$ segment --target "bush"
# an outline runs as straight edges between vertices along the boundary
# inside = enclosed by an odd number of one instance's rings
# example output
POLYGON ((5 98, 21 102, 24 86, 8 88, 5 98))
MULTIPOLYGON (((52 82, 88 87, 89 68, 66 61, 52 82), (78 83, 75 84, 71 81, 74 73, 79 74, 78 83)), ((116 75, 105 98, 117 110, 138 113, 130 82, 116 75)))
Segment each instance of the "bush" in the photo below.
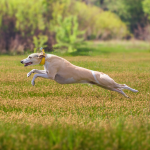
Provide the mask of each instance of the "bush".
POLYGON ((87 5, 84 3, 80 2, 76 2, 74 5, 72 12, 73 14, 77 14, 78 16, 79 23, 79 27, 81 30, 86 29, 86 37, 91 37, 91 36, 101 39, 119 38, 119 39, 124 37, 129 33, 125 24, 125 23, 122 22, 118 16, 113 13, 108 11, 104 11, 95 6, 87 5))
MULTIPOLYGON (((37 36, 41 34, 45 34, 49 35, 49 39, 51 35, 48 33, 50 33, 48 29, 50 22, 50 18, 47 8, 48 6, 50 9, 50 1, 52 4, 53 0, 50 0, 48 4, 45 0, 34 0, 30 1, 22 0, 9 0, 9 2, 6 0, 1 0, 0 3, 1 8, 0 11, 0 34, 2 35, 0 38, 0 49, 4 49, 8 51, 14 51, 19 49, 19 47, 22 47, 22 49, 29 49, 33 50, 34 47, 33 42, 33 36, 37 36), (49 19, 45 19, 48 18, 49 18, 49 19)), ((48 44, 51 45, 51 43, 48 44)))
POLYGON ((39 35, 43 35, 48 37, 47 42, 46 42, 48 46, 47 50, 51 49, 52 45, 57 41, 58 43, 58 34, 60 34, 56 32, 56 26, 60 25, 57 18, 61 15, 62 19, 71 17, 72 16, 77 16, 76 23, 80 27, 76 27, 71 28, 74 30, 78 30, 78 34, 77 31, 74 31, 73 35, 68 36, 65 32, 64 37, 69 39, 69 46, 67 46, 69 50, 74 49, 75 51, 75 45, 82 39, 77 38, 79 34, 79 31, 86 31, 85 34, 82 34, 82 38, 88 39, 89 38, 105 39, 116 38, 121 38, 125 37, 128 33, 126 26, 116 15, 110 12, 106 12, 102 10, 95 6, 90 5, 86 5, 86 4, 78 1, 64 0, 34 0, 30 1, 22 0, 1 0, 0 3, 1 8, 0 11, 0 50, 7 51, 18 51, 23 52, 21 51, 30 49, 32 52, 34 48, 35 39, 33 42, 33 39, 38 38, 39 35), (55 40, 55 33, 56 35, 56 41, 55 40))
POLYGON ((57 44, 54 45, 54 47, 59 48, 63 47, 63 48, 67 49, 68 52, 75 52, 78 45, 81 45, 83 42, 83 38, 81 37, 84 33, 85 32, 80 32, 78 29, 78 24, 77 17, 75 16, 70 16, 63 19, 62 19, 61 15, 60 17, 59 15, 57 23, 60 25, 55 27, 56 34, 56 38, 57 44))
POLYGON ((44 48, 48 46, 45 44, 48 40, 48 37, 43 35, 39 35, 38 37, 34 36, 33 37, 33 41, 35 49, 34 47, 34 53, 36 53, 39 49, 39 48, 43 47, 44 48))
POLYGON ((148 14, 149 20, 150 18, 150 1, 148 0, 144 0, 143 3, 143 9, 146 14, 148 14))

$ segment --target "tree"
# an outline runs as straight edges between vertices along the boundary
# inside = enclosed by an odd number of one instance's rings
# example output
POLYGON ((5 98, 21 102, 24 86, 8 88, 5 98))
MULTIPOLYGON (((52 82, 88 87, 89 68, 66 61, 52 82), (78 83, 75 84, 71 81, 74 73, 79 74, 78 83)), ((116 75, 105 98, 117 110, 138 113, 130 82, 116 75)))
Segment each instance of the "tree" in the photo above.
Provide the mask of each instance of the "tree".
POLYGON ((136 30, 140 24, 141 27, 143 27, 145 23, 145 18, 143 8, 142 2, 143 0, 113 0, 109 1, 111 0, 105 0, 104 2, 101 7, 103 8, 104 7, 103 5, 109 9, 107 10, 109 10, 117 14, 121 19, 123 21, 128 25, 131 32, 133 33, 135 28, 136 30))
POLYGON ((58 26, 55 27, 56 34, 56 38, 57 44, 54 45, 55 48, 63 48, 67 50, 69 52, 75 52, 78 45, 84 44, 83 43, 84 38, 81 38, 82 35, 83 37, 84 31, 79 31, 78 28, 78 24, 77 17, 75 16, 70 16, 63 19, 61 16, 58 16, 57 21, 58 19, 58 26))
POLYGON ((144 11, 148 16, 150 20, 150 0, 144 0, 143 3, 143 9, 144 11))

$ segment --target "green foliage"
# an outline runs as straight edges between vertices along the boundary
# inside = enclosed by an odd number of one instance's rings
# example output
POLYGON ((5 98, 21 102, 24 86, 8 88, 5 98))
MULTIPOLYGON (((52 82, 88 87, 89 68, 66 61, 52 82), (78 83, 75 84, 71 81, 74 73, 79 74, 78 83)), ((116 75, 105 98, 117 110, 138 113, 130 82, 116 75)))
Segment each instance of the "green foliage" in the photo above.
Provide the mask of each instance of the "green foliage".
POLYGON ((77 14, 79 19, 79 28, 82 29, 86 29, 86 33, 89 37, 93 35, 96 38, 106 39, 113 38, 122 38, 128 34, 128 31, 126 26, 125 23, 122 22, 118 16, 113 13, 108 11, 103 11, 103 10, 91 5, 86 5, 85 3, 77 2, 73 5, 76 5, 71 9, 73 9, 72 12, 73 14, 77 14))
POLYGON ((55 31, 55 26, 58 25, 58 18, 59 16, 66 17, 71 15, 70 11, 69 10, 70 4, 71 6, 71 1, 69 0, 57 0, 59 1, 54 1, 56 2, 52 3, 52 9, 53 7, 52 14, 52 19, 50 23, 50 26, 49 27, 51 31, 55 31))
MULTIPOLYGON (((1 8, 0 11, 0 30, 0 34, 6 36, 1 37, 0 41, 0 45, 1 49, 15 49, 19 47, 19 46, 12 48, 12 45, 16 45, 16 41, 21 46, 32 50, 33 45, 33 39, 35 39, 34 43, 36 43, 36 39, 32 37, 42 34, 47 36, 53 40, 48 41, 48 45, 50 49, 54 41, 59 41, 59 48, 61 41, 66 44, 61 46, 67 47, 68 51, 76 51, 76 45, 80 43, 83 39, 96 39, 94 38, 101 39, 106 39, 117 38, 119 39, 125 37, 128 33, 126 26, 117 16, 110 12, 103 11, 97 7, 80 2, 82 1, 60 0, 34 0, 30 1, 22 0, 1 0, 0 3, 1 8), (70 30, 74 29, 68 38, 67 43, 65 37, 66 38, 68 30, 64 24, 64 29, 56 29, 56 26, 60 26, 59 16, 62 16, 62 18, 72 18, 72 16, 77 16, 75 20, 74 18, 71 23, 76 22, 70 30), (64 39, 59 40, 61 32, 67 32, 64 35, 64 39), (56 32, 56 30, 61 30, 60 33, 56 32), (80 34, 84 29, 85 33, 80 34), (55 33, 57 39, 55 39, 55 33)), ((24 48, 21 49, 24 50, 24 48)))
POLYGON ((53 4, 53 11, 52 15, 53 17, 51 21, 50 28, 51 30, 55 31, 55 25, 56 27, 59 23, 58 22, 58 16, 62 16, 63 18, 67 17, 71 15, 74 15, 78 17, 79 29, 80 31, 84 30, 86 31, 84 35, 85 38, 100 38, 102 39, 117 38, 119 39, 125 37, 129 33, 125 24, 125 23, 122 22, 118 16, 111 12, 106 12, 99 8, 95 6, 91 5, 87 5, 84 3, 79 1, 75 1, 65 0, 63 1, 57 1, 57 2, 53 4))
POLYGON ((34 36, 33 37, 33 41, 35 48, 34 49, 34 53, 38 52, 36 51, 39 50, 40 47, 44 47, 43 48, 48 46, 45 44, 48 40, 48 37, 44 35, 38 35, 38 37, 34 36))
POLYGON ((110 0, 112 1, 108 0, 105 0, 103 5, 100 7, 105 8, 106 8, 112 12, 116 13, 121 19, 123 21, 127 24, 132 32, 133 32, 134 29, 138 27, 136 26, 143 24, 143 20, 144 14, 142 4, 142 0, 110 0))
MULTIPOLYGON (((50 37, 49 24, 50 26, 51 13, 52 9, 51 8, 51 3, 55 0, 48 0, 50 1, 44 0, 33 0, 29 1, 23 0, 8 0, 10 1, 5 0, 1 0, 0 3, 1 8, 0 9, 0 34, 4 36, 2 37, 1 35, 0 40, 0 48, 6 50, 4 51, 9 51, 13 50, 16 51, 21 48, 22 52, 24 49, 25 51, 30 50, 28 49, 33 50, 33 38, 34 40, 34 44, 36 40, 33 36, 44 35, 50 37)), ((51 40, 48 44, 49 48, 51 48, 52 44, 51 40)))
POLYGON ((126 121, 120 117, 118 120, 113 123, 108 123, 104 126, 97 126, 102 122, 100 121, 95 123, 95 126, 88 127, 85 125, 84 127, 79 125, 78 128, 73 125, 65 125, 61 123, 57 124, 47 125, 44 126, 39 124, 28 125, 26 122, 21 124, 12 122, 13 123, 6 123, 2 121, 0 123, 0 149, 4 150, 13 149, 28 149, 45 150, 49 149, 60 150, 75 150, 73 149, 80 150, 88 149, 97 150, 104 150, 108 149, 125 150, 129 149, 132 150, 138 150, 142 149, 146 150, 150 149, 150 145, 149 136, 148 132, 150 127, 149 123, 144 122, 143 126, 142 120, 134 124, 134 120, 129 122, 126 121))
POLYGON ((34 0, 30 1, 22 0, 9 0, 9 2, 5 0, 2 0, 0 3, 2 7, 1 11, 3 15, 5 14, 7 16, 14 17, 16 18, 16 22, 15 26, 17 30, 21 30, 22 32, 23 33, 28 30, 32 31, 31 32, 32 35, 36 29, 43 30, 45 29, 45 26, 43 16, 44 11, 43 4, 43 0, 34 0))
POLYGON ((80 37, 85 33, 78 30, 78 24, 77 17, 75 16, 70 16, 63 19, 61 16, 58 16, 57 21, 59 26, 57 26, 55 27, 56 37, 57 44, 54 45, 55 48, 59 48, 64 47, 62 48, 67 48, 67 51, 70 52, 76 51, 76 47, 79 45, 83 44, 83 40, 85 39, 81 38, 80 37))
POLYGON ((150 20, 150 0, 144 0, 143 3, 143 9, 146 14, 148 14, 150 20))
MULTIPOLYGON (((85 39, 121 39, 130 35, 127 27, 128 25, 132 34, 140 26, 139 31, 146 31, 146 35, 148 33, 146 29, 140 30, 140 29, 147 26, 146 21, 148 22, 145 13, 150 17, 149 0, 110 0, 104 0, 100 1, 96 0, 88 0, 89 4, 87 5, 81 0, 76 1, 68 0, 34 0, 30 1, 22 0, 0 0, 0 35, 6 35, 0 38, 1 43, 0 47, 5 50, 11 48, 13 44, 14 46, 16 41, 22 46, 28 47, 29 49, 33 47, 33 39, 35 39, 34 42, 35 44, 37 39, 33 38, 33 36, 42 34, 47 36, 53 40, 48 41, 49 48, 56 40, 59 44, 57 46, 66 48, 70 51, 76 51, 76 44, 85 39), (77 16, 76 19, 79 25, 73 25, 72 29, 70 29, 71 24, 69 22, 67 18, 71 18, 73 16, 77 16), (67 30, 71 30, 71 34, 67 36, 67 30), (60 16, 63 18, 61 22, 58 18, 60 16), (63 25, 62 26, 62 22, 65 24, 65 18, 67 26, 63 25), (83 34, 79 34, 84 30, 86 32, 83 34), (13 38, 15 43, 11 43, 13 38), (98 6, 91 5, 93 4, 98 6), (10 46, 7 44, 10 43, 10 46), (4 49, 4 45, 6 45, 4 49), (64 28, 59 27, 61 26, 64 28), (77 30, 73 31, 72 30, 77 30)), ((72 25, 74 22, 72 18, 72 25)))

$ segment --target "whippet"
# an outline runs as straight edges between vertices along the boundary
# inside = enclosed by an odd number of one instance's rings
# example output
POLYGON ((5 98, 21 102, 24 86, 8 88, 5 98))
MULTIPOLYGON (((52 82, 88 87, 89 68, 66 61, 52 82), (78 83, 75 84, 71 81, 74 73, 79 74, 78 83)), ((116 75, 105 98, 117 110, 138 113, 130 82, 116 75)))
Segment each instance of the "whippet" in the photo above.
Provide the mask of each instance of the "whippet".
POLYGON ((120 93, 126 97, 129 98, 122 90, 125 89, 127 89, 133 92, 138 92, 137 90, 133 89, 128 86, 124 84, 120 84, 116 83, 113 79, 108 76, 108 75, 101 72, 91 70, 77 66, 74 65, 65 59, 52 54, 45 54, 44 50, 41 51, 43 52, 38 53, 34 53, 30 55, 25 59, 24 59, 20 62, 25 66, 41 64, 44 65, 44 70, 40 70, 34 69, 27 73, 27 77, 28 77, 33 73, 38 73, 36 74, 35 74, 31 82, 31 83, 34 87, 35 83, 35 79, 38 77, 54 80, 58 83, 63 84, 82 83, 86 83, 96 85, 106 89, 120 93))

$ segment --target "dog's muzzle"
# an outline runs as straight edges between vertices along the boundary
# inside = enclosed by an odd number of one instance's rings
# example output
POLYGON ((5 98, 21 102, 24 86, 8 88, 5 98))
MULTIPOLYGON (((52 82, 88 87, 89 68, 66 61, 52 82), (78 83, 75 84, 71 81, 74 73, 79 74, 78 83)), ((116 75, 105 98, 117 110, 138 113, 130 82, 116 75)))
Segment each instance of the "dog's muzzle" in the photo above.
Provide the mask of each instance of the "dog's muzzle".
POLYGON ((22 63, 23 65, 23 61, 19 61, 22 63))

